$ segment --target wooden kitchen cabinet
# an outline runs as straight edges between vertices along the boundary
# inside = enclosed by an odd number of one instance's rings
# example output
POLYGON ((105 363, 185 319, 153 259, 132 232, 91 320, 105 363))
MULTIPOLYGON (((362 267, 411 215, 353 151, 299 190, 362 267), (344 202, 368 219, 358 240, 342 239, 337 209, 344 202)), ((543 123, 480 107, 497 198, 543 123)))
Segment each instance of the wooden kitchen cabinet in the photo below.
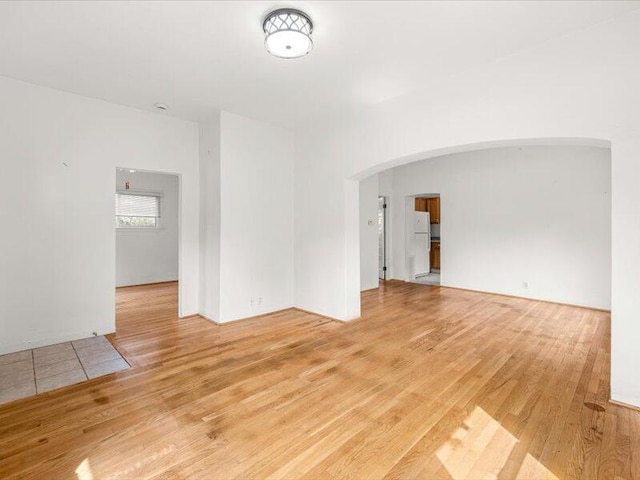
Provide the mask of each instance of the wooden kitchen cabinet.
POLYGON ((430 259, 430 263, 431 269, 440 269, 440 241, 432 241, 431 244, 430 259))
POLYGON ((426 198, 415 198, 415 211, 422 212, 427 212, 428 210, 428 199, 426 198))
POLYGON ((427 210, 430 214, 430 220, 432 224, 440 224, 440 200, 439 196, 434 198, 423 199, 426 200, 426 203, 427 210))

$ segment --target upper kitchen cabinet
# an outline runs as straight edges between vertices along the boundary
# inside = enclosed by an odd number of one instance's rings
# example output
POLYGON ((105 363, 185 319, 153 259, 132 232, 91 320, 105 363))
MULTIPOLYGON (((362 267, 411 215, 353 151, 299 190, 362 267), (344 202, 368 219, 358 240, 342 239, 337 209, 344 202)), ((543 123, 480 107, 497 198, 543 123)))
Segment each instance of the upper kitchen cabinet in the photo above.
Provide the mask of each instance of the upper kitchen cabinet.
POLYGON ((440 224, 440 197, 435 197, 433 198, 422 199, 426 201, 426 208, 430 215, 430 220, 432 224, 440 224))
POLYGON ((427 212, 428 210, 428 199, 426 198, 422 198, 418 197, 416 198, 415 199, 415 211, 422 212, 427 212))

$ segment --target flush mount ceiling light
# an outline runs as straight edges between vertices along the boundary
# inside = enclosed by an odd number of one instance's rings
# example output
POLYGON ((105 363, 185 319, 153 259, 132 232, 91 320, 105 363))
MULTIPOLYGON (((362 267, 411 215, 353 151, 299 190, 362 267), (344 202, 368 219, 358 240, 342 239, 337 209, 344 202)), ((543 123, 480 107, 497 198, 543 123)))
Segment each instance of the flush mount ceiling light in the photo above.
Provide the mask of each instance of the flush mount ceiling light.
POLYGON ((265 46, 268 52, 277 57, 284 58, 295 58, 303 56, 309 53, 313 47, 313 43, 311 37, 313 26, 311 20, 305 13, 295 9, 286 8, 273 11, 267 15, 263 23, 263 30, 265 34, 265 46))

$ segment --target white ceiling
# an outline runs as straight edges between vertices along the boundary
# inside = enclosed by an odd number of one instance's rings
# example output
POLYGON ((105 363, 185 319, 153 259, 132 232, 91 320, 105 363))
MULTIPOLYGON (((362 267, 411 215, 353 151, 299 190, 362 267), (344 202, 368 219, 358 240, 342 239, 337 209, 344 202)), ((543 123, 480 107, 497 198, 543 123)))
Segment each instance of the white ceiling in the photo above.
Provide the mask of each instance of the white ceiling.
POLYGON ((639 8, 640 2, 591 1, 575 2, 486 2, 314 1, 270 2, 23 2, 0 2, 0 75, 133 107, 152 110, 155 102, 165 102, 171 107, 167 114, 196 121, 207 117, 215 107, 290 127, 308 118, 375 103, 429 85, 433 80, 457 73, 639 8), (303 9, 314 20, 314 50, 308 57, 285 61, 268 55, 263 46, 262 19, 271 9, 287 6, 303 9))

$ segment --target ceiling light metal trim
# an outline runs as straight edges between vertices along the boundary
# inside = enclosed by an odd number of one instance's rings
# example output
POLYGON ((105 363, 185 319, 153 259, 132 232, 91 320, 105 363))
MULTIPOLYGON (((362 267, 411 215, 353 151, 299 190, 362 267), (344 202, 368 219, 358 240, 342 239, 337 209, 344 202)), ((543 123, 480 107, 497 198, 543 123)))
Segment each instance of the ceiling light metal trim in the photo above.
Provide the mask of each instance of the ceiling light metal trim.
POLYGON ((289 59, 301 57, 310 53, 313 48, 313 42, 311 37, 313 30, 313 24, 309 16, 305 13, 299 10, 290 8, 282 8, 270 12, 265 18, 263 22, 263 30, 265 34, 265 39, 264 44, 268 52, 277 57, 289 59))

